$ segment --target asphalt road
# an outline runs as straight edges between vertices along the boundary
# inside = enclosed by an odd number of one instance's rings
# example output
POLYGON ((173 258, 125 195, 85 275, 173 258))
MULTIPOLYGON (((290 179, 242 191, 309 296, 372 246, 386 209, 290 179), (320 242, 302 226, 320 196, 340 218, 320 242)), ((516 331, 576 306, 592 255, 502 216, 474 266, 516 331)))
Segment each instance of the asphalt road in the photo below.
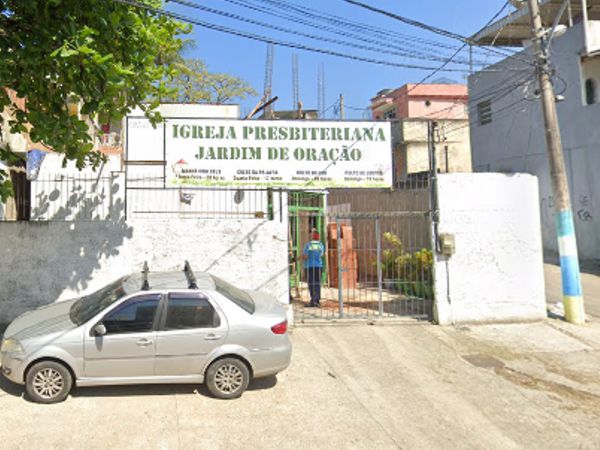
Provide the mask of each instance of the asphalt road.
POLYGON ((294 352, 292 366, 276 378, 257 381, 239 400, 225 401, 210 398, 204 388, 193 386, 164 386, 79 388, 63 403, 49 406, 31 403, 22 397, 22 388, 0 381, 0 449, 234 449, 238 448, 283 449, 534 449, 596 448, 600 438, 600 387, 597 372, 600 362, 600 323, 593 323, 582 329, 553 319, 547 323, 450 328, 421 324, 374 326, 364 325, 296 328, 293 332, 294 352))

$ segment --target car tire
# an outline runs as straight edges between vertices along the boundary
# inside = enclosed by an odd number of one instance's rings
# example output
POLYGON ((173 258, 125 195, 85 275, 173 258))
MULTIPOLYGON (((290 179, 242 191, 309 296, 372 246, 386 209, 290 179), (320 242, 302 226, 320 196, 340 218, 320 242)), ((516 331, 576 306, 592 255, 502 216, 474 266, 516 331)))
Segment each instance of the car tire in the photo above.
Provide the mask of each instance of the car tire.
POLYGON ((38 403, 50 404, 64 401, 67 397, 72 387, 73 379, 70 372, 63 364, 53 361, 43 361, 33 365, 28 371, 26 377, 25 389, 30 399, 38 403))
POLYGON ((206 384, 208 389, 214 397, 225 399, 239 398, 248 386, 250 379, 250 373, 248 368, 245 363, 238 359, 234 358, 223 358, 212 363, 209 367, 206 373, 206 384))

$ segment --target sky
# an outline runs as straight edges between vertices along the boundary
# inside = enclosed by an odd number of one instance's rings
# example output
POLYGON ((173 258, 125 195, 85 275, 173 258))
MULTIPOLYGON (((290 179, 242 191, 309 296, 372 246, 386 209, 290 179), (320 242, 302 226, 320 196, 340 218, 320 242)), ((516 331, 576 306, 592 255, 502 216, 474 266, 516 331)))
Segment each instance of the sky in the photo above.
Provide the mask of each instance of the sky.
MULTIPOLYGON (((279 28, 339 40, 343 45, 330 42, 323 42, 266 28, 172 2, 167 3, 166 10, 199 20, 237 30, 275 39, 368 58, 384 60, 394 63, 432 67, 441 66, 442 62, 423 59, 423 48, 419 42, 397 43, 396 49, 391 48, 394 43, 380 36, 362 36, 371 42, 360 41, 289 21, 271 14, 261 13, 241 5, 269 8, 279 14, 292 14, 296 17, 303 17, 296 12, 283 9, 279 5, 309 8, 383 30, 435 42, 435 46, 427 48, 429 56, 443 59, 451 55, 460 45, 458 41, 407 25, 398 21, 339 0, 183 0, 191 4, 219 10, 251 20, 263 22, 279 28), (415 57, 408 58, 394 54, 381 53, 382 49, 394 52, 416 52, 415 57), (348 46, 349 42, 368 47, 379 47, 372 51, 348 46), (452 46, 451 50, 438 45, 452 46)), ((293 98, 292 55, 296 53, 298 60, 299 93, 304 109, 318 109, 318 72, 321 65, 324 69, 326 118, 335 119, 339 114, 338 101, 341 93, 344 97, 346 118, 359 119, 368 117, 367 108, 372 97, 384 88, 396 88, 408 83, 418 82, 431 71, 375 64, 275 45, 274 53, 272 93, 280 98, 275 105, 276 110, 292 109, 293 98)), ((194 47, 186 51, 184 56, 203 59, 211 72, 224 72, 241 78, 253 86, 259 95, 239 102, 242 114, 249 112, 261 99, 264 86, 267 44, 194 25, 193 32, 187 37, 194 41, 194 47)), ((505 0, 360 0, 369 5, 466 36, 471 36, 489 21, 505 4, 505 0)), ((429 82, 442 78, 464 83, 466 72, 437 73, 429 82)), ((475 55, 481 63, 496 61, 493 55, 475 55)), ((469 66, 462 64, 448 67, 466 70, 469 66)), ((332 27, 327 24, 312 20, 312 24, 332 27)), ((466 59, 469 52, 465 50, 458 56, 466 59)), ((503 16, 510 10, 505 8, 503 16)))

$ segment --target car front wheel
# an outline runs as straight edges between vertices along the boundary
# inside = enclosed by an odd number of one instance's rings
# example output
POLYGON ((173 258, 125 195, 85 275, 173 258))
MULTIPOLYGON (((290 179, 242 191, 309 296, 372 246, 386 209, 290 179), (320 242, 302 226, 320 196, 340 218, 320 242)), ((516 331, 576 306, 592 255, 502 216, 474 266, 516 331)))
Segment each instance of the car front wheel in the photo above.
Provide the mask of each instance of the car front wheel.
POLYGON ((215 361, 211 364, 207 371, 206 378, 206 385, 210 392, 216 397, 224 399, 230 399, 239 397, 247 389, 250 379, 250 374, 246 365, 238 359, 234 358, 226 358, 215 361))
POLYGON ((52 361, 43 361, 33 365, 27 373, 26 378, 26 392, 31 399, 36 402, 49 404, 63 401, 68 395, 71 389, 73 381, 70 373, 68 369, 60 363, 52 361))

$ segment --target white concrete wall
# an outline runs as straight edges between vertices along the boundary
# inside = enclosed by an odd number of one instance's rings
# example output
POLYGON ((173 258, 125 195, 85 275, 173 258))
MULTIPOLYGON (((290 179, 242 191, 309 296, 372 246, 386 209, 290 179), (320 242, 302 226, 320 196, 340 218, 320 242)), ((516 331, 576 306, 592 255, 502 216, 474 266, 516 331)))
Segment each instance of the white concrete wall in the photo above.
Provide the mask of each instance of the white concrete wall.
POLYGON ((438 179, 439 221, 438 232, 455 235, 456 253, 448 258, 437 254, 435 262, 435 317, 439 324, 540 320, 546 316, 542 249, 537 178, 526 174, 441 174, 438 179))
POLYGON ((111 157, 107 164, 95 171, 90 168, 79 171, 75 168, 68 166, 62 170, 54 166, 57 155, 51 154, 46 157, 49 161, 45 159, 39 175, 36 180, 31 182, 31 213, 30 220, 111 220, 117 214, 124 214, 124 209, 117 206, 124 206, 125 176, 124 172, 110 171, 119 167, 118 157, 111 157), (53 164, 44 165, 48 162, 53 164))
MULTIPOLYGON (((509 59, 490 67, 490 71, 476 73, 469 78, 471 125, 470 129, 474 171, 482 172, 529 173, 537 176, 539 180, 540 198, 544 249, 552 253, 558 252, 553 203, 553 198, 540 102, 532 96, 537 84, 530 67, 525 73, 514 69, 525 66, 516 59, 509 59), (492 122, 485 125, 478 125, 476 104, 487 99, 492 99, 492 122), (529 82, 516 87, 515 82, 526 81, 529 74, 529 82)), ((559 76, 555 83, 557 91, 564 96, 564 101, 557 103, 558 115, 571 194, 580 259, 598 259, 600 254, 600 178, 598 172, 600 165, 600 104, 584 105, 581 66, 581 52, 585 49, 581 24, 569 29, 564 35, 553 38, 552 61, 559 76)), ((600 22, 591 22, 592 33, 600 33, 600 22)), ((531 49, 527 49, 518 56, 531 60, 531 49)))
MULTIPOLYGON (((186 118, 225 118, 238 119, 240 116, 240 106, 235 104, 207 104, 185 103, 162 103, 156 110, 165 118, 173 117, 186 118)), ((135 108, 127 115, 132 116, 144 116, 144 112, 139 108, 135 108)))
POLYGON ((121 155, 107 155, 107 161, 95 169, 89 166, 82 169, 77 168, 74 161, 67 161, 67 164, 63 167, 64 154, 61 154, 48 152, 45 156, 40 168, 38 175, 38 179, 47 179, 59 176, 101 176, 122 170, 121 163, 121 155))
POLYGON ((143 261, 147 260, 151 270, 180 270, 185 259, 189 260, 194 270, 210 272, 244 288, 259 289, 274 295, 283 303, 289 303, 287 248, 287 213, 280 222, 278 213, 275 220, 249 219, 244 220, 192 219, 144 220, 126 221, 122 218, 111 221, 43 222, 18 223, 12 222, 0 223, 0 323, 8 322, 20 314, 35 307, 76 296, 80 293, 91 292, 122 275, 141 270, 143 261))

